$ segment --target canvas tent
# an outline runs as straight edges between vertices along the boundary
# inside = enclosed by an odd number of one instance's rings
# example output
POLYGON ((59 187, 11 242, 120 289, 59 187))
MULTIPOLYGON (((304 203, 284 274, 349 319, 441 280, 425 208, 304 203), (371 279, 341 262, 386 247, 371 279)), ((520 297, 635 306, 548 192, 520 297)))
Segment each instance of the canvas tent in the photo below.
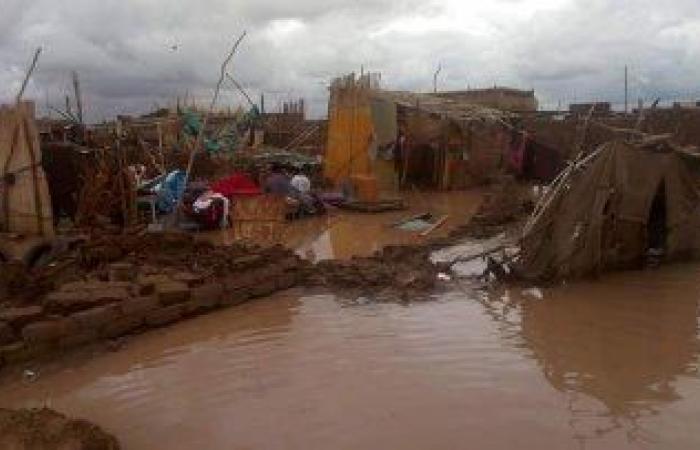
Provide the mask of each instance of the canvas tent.
POLYGON ((524 230, 518 267, 522 276, 529 279, 551 279, 572 278, 595 274, 604 270, 639 267, 643 263, 650 247, 662 250, 666 259, 676 259, 694 255, 698 247, 696 239, 700 225, 699 200, 693 169, 697 156, 680 151, 665 140, 654 140, 641 143, 632 143, 618 140, 605 143, 587 157, 571 165, 553 182, 549 192, 538 205, 524 230))

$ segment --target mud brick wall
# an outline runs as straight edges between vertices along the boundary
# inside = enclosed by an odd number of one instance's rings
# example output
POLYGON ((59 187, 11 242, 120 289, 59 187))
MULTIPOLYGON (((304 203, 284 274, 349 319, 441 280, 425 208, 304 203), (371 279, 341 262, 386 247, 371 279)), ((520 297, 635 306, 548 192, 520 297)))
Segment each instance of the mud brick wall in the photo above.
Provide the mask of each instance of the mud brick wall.
POLYGON ((131 281, 120 281, 128 271, 128 267, 114 268, 109 281, 81 281, 66 284, 43 298, 40 305, 0 309, 0 367, 36 358, 49 353, 68 349, 100 340, 116 338, 163 326, 217 309, 236 305, 254 298, 262 297, 297 285, 303 277, 303 266, 296 256, 289 256, 274 263, 242 268, 226 276, 210 279, 186 272, 181 273, 134 276, 131 281))

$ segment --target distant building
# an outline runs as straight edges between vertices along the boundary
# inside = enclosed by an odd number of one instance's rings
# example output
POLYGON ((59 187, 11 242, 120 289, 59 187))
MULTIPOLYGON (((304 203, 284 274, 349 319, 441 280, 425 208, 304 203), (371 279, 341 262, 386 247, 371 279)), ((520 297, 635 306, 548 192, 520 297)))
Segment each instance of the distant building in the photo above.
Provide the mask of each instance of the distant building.
POLYGON ((504 87, 493 87, 495 88, 477 89, 473 89, 457 91, 438 92, 430 95, 448 99, 453 99, 458 101, 497 109, 510 112, 529 112, 538 110, 538 101, 533 90, 521 90, 504 87))
POLYGON ((612 110, 610 102, 591 102, 589 103, 578 103, 570 104, 569 108, 569 112, 574 115, 588 115, 593 107, 593 116, 602 116, 609 115, 612 110))
POLYGON ((310 155, 322 154, 326 140, 327 120, 310 120, 306 118, 306 111, 304 98, 297 100, 284 102, 277 112, 263 112, 261 116, 264 130, 264 144, 267 146, 296 151, 310 155))
POLYGON ((673 108, 680 109, 699 109, 700 107, 700 102, 698 101, 681 101, 679 102, 674 102, 673 104, 673 108))

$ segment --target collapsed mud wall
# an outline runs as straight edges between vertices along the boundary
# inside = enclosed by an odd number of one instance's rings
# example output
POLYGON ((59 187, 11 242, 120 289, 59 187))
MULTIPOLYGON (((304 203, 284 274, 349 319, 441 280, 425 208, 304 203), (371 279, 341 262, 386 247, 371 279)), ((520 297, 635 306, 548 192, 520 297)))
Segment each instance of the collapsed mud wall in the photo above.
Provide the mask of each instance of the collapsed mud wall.
POLYGON ((75 266, 67 279, 56 280, 52 289, 47 293, 14 305, 0 305, 0 367, 14 364, 100 340, 112 339, 166 325, 219 308, 235 305, 294 286, 303 278, 305 264, 291 252, 279 247, 265 249, 237 246, 228 247, 197 243, 188 235, 162 236, 144 235, 140 236, 112 236, 95 239, 80 249, 75 266))
POLYGON ((71 419, 55 411, 45 408, 40 409, 26 409, 18 410, 0 409, 0 448, 4 449, 27 450, 117 450, 121 448, 117 439, 100 428, 84 420, 71 419))
MULTIPOLYGON (((647 112, 641 126, 641 131, 652 134, 672 134, 677 144, 700 147, 700 129, 697 125, 700 121, 700 110, 674 108, 658 110, 647 112)), ((570 117, 563 120, 531 116, 522 117, 522 124, 524 129, 531 133, 535 140, 547 146, 557 150, 564 159, 570 159, 574 157, 573 153, 579 134, 578 128, 580 124, 579 120, 570 117)), ((626 117, 619 116, 599 117, 594 119, 605 126, 591 124, 586 132, 585 149, 591 150, 620 136, 604 126, 625 129, 633 129, 637 126, 638 116, 630 115, 626 117)))

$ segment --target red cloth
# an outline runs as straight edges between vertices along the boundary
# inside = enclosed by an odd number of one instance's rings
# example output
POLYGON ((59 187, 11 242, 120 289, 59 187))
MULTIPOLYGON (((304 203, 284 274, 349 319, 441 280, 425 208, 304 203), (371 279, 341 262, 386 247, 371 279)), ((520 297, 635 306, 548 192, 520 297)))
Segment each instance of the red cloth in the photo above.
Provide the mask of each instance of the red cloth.
POLYGON ((510 150, 510 163, 511 167, 518 175, 522 175, 524 167, 525 154, 528 138, 526 134, 522 133, 523 134, 518 134, 516 139, 511 143, 510 150))
POLYGON ((214 182, 211 186, 211 190, 224 196, 229 198, 235 195, 256 195, 261 194, 261 190, 250 177, 249 175, 241 172, 237 172, 226 178, 214 182))

